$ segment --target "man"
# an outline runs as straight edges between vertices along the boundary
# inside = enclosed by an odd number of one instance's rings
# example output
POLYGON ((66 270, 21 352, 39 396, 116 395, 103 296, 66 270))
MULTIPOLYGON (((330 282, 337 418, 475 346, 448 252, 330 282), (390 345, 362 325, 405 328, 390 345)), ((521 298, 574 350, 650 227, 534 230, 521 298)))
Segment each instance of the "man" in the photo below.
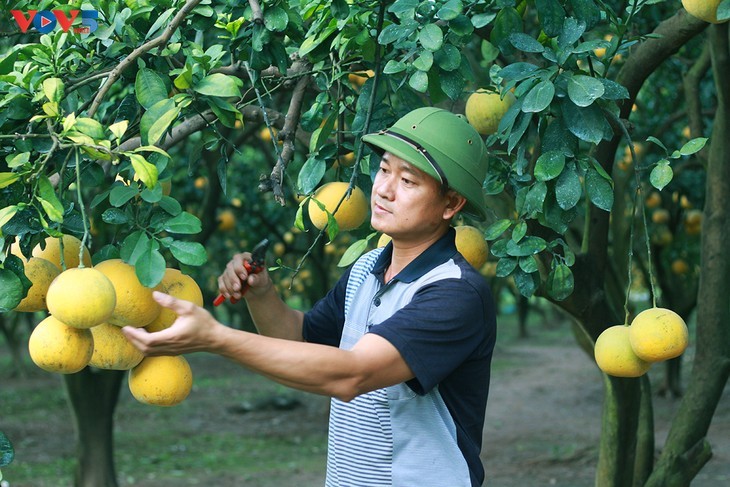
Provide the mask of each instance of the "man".
POLYGON ((217 322, 206 310, 157 292, 158 302, 180 315, 171 328, 151 334, 137 328, 124 328, 126 336, 146 354, 177 354, 194 351, 207 351, 228 357, 252 370, 290 387, 332 397, 326 486, 336 487, 395 486, 471 487, 482 485, 484 473, 479 456, 496 329, 494 303, 486 281, 456 250, 452 220, 461 210, 483 220, 485 211, 482 187, 487 165, 486 148, 478 133, 462 118, 442 109, 420 108, 404 116, 388 130, 364 136, 363 141, 381 155, 380 169, 375 176, 371 195, 372 227, 393 237, 389 245, 365 254, 347 271, 331 291, 306 314, 288 307, 278 296, 267 272, 248 275, 242 263, 251 256, 246 253, 234 256, 219 279, 219 291, 228 298, 241 298, 241 282, 250 284, 244 299, 260 334, 231 329, 217 322))

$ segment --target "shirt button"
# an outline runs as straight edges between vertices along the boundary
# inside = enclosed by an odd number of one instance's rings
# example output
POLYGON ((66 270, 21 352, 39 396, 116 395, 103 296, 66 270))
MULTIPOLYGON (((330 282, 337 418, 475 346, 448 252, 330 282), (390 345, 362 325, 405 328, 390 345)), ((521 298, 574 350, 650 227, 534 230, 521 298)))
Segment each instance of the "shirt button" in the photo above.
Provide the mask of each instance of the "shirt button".
POLYGON ((377 308, 381 303, 381 302, 380 298, 375 298, 373 302, 373 303, 377 308))

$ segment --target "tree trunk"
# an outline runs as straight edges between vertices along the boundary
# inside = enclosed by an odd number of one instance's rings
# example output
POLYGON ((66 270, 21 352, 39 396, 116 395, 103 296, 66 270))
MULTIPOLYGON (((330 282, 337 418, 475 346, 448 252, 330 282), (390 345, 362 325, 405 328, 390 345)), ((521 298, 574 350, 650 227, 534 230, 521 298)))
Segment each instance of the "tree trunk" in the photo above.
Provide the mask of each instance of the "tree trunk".
POLYGON ((77 438, 77 462, 74 487, 117 487, 117 482, 113 454, 113 415, 119 395, 120 386, 125 373, 123 371, 101 370, 88 367, 77 373, 64 376, 64 381, 74 416, 77 438))
POLYGON ((710 37, 713 71, 718 98, 718 104, 711 136, 707 170, 706 197, 701 237, 701 266, 697 323, 695 361, 688 387, 670 429, 666 443, 647 486, 688 486, 696 474, 712 456, 711 447, 705 438, 713 416, 730 374, 730 329, 727 325, 727 297, 730 292, 730 261, 727 257, 727 241, 730 236, 730 212, 726 203, 730 200, 730 148, 727 137, 730 129, 730 83, 730 47, 728 39, 728 24, 711 26, 710 37))

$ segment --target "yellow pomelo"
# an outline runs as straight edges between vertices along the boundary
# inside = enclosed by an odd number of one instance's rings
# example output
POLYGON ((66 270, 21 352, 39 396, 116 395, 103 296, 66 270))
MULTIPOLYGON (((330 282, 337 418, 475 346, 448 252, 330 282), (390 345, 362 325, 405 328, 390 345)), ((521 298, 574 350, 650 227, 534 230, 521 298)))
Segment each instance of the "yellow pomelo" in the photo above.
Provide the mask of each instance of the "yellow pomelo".
POLYGON ((609 375, 617 377, 639 377, 646 373, 652 365, 638 357, 633 350, 629 338, 629 327, 625 325, 616 325, 606 329, 601 333, 596 341, 594 348, 594 355, 597 364, 602 371, 609 375))
POLYGON ((144 358, 136 367, 131 369, 128 378, 129 389, 133 396, 140 402, 147 404, 161 406, 173 406, 183 401, 190 393, 193 381, 191 369, 186 359, 181 356, 152 356, 144 358))
POLYGON ((651 308, 641 312, 633 319, 629 328, 629 336, 631 345, 637 356, 648 362, 656 362, 674 358, 682 354, 687 347, 689 342, 688 331, 685 321, 674 311, 664 308, 651 308))
POLYGON ((465 225, 460 225, 455 227, 456 233, 456 245, 457 249, 471 265, 477 269, 481 268, 487 260, 488 256, 488 245, 481 231, 473 226, 465 225))
POLYGON ((229 231, 234 229, 236 224, 236 218, 234 213, 231 209, 226 209, 219 214, 217 218, 218 226, 218 230, 223 231, 229 231))
MULTIPOLYGON (((347 190, 349 184, 345 182, 331 182, 323 185, 314 193, 313 198, 323 204, 329 213, 333 214, 341 231, 348 231, 357 228, 364 222, 368 214, 369 202, 364 192, 355 186, 349 198, 345 199, 334 214, 335 209, 347 190)), ((315 201, 310 199, 308 203, 308 210, 310 218, 315 227, 321 230, 328 224, 327 212, 321 210, 315 201)))
POLYGON ((81 329, 68 326, 52 316, 48 316, 36 326, 30 336, 28 345, 31 359, 39 367, 47 371, 68 374, 75 373, 81 370, 88 364, 93 352, 93 337, 89 329, 81 329))
POLYGON ((32 283, 27 295, 18 305, 14 310, 21 312, 31 312, 47 310, 46 298, 49 287, 51 283, 60 273, 59 269, 51 262, 41 258, 32 257, 25 263, 24 270, 26 276, 32 283))
MULTIPOLYGON (((61 238, 51 237, 46 238, 43 249, 40 243, 32 250, 32 256, 36 257, 43 258, 53 263, 61 270, 63 270, 61 262, 61 238)), ((63 256, 66 269, 78 267, 81 242, 77 237, 70 235, 63 235, 63 256)), ((83 254, 83 260, 84 266, 89 267, 92 265, 89 250, 84 247, 83 254)))
POLYGON ((709 23, 722 23, 726 21, 719 21, 717 18, 717 10, 722 0, 682 0, 682 5, 689 14, 699 19, 709 23))
POLYGON ((377 242, 377 246, 378 248, 386 246, 392 239, 389 235, 382 233, 377 242))
POLYGON ((93 336, 93 353, 89 362, 89 365, 102 369, 117 370, 128 370, 139 364, 144 359, 144 354, 126 339, 120 327, 106 323, 103 323, 90 329, 93 336))
POLYGON ((116 292, 116 305, 112 314, 106 322, 122 327, 126 326, 143 327, 149 324, 159 315, 161 308, 152 296, 152 289, 144 286, 139 280, 135 271, 135 267, 124 262, 120 259, 111 259, 97 264, 94 268, 106 275, 112 283, 116 292))
MULTIPOLYGON (((179 299, 192 302, 198 306, 204 306, 202 291, 192 277, 184 274, 178 269, 167 268, 160 284, 158 290, 179 299)), ((149 324, 144 327, 148 332, 154 332, 162 330, 169 327, 177 319, 177 315, 174 311, 163 307, 158 316, 149 324)))
POLYGON ((111 316, 116 304, 116 294, 112 282, 101 272, 95 268, 84 267, 82 268, 71 268, 59 274, 49 287, 46 300, 49 312, 55 317, 67 325, 78 328, 89 328, 104 322, 111 316))
POLYGON ((489 135, 497 132, 500 121, 507 111, 515 101, 514 95, 509 91, 503 96, 495 92, 490 92, 480 89, 470 95, 467 100, 465 108, 465 114, 469 123, 482 135, 489 135))

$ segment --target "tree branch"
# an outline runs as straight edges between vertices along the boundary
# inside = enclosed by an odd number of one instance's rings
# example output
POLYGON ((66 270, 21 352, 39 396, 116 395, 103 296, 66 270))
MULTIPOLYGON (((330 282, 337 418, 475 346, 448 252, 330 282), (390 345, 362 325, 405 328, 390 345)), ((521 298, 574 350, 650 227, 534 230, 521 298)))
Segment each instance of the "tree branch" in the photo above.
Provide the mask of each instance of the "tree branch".
POLYGON ((108 78, 101 86, 89 109, 88 116, 93 118, 103 99, 115 81, 120 77, 124 70, 133 64, 140 56, 149 51, 168 42, 172 35, 185 18, 190 12, 194 8, 199 4, 201 0, 188 0, 185 4, 166 27, 161 35, 151 40, 136 48, 111 71, 108 78))
POLYGON ((275 199, 283 206, 285 205, 285 197, 283 191, 283 178, 286 168, 293 158, 295 153, 294 140, 301 115, 303 101, 306 90, 311 80, 311 76, 305 75, 299 79, 293 91, 289 106, 286 114, 284 126, 278 136, 284 139, 283 148, 271 173, 269 180, 275 199))

